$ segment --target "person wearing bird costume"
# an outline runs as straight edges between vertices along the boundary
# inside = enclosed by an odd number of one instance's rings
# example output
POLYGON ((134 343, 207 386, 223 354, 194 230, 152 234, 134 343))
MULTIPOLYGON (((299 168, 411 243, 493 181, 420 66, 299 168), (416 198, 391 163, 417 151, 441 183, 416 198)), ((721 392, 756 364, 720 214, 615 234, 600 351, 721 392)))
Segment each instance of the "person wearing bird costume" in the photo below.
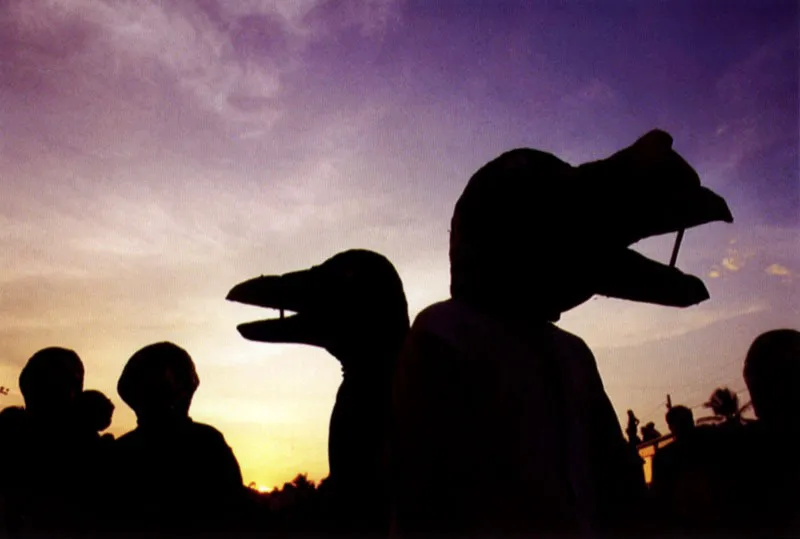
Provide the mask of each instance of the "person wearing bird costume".
POLYGON ((601 536, 625 531, 644 491, 640 465, 632 456, 600 376, 592 352, 580 338, 553 325, 563 313, 597 295, 683 308, 710 298, 702 280, 679 271, 673 264, 660 264, 628 248, 643 238, 674 232, 715 221, 733 222, 725 200, 702 185, 694 169, 673 149, 671 135, 656 129, 608 158, 574 167, 549 153, 527 148, 510 150, 485 165, 472 176, 455 207, 450 231, 451 299, 426 307, 416 318, 399 359, 395 378, 391 454, 394 536, 514 536, 534 534, 601 536))

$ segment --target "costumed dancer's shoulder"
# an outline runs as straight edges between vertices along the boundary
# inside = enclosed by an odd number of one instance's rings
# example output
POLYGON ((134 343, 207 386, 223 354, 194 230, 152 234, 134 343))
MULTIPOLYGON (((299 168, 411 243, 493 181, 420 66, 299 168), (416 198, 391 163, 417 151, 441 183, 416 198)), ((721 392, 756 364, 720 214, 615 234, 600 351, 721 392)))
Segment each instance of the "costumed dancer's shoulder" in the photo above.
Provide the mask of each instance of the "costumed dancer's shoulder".
POLYGON ((431 305, 422 310, 415 318, 399 358, 400 371, 422 368, 426 370, 432 369, 436 365, 447 361, 453 354, 454 322, 458 317, 458 306, 453 304, 452 300, 445 300, 431 305))
POLYGON ((407 345, 411 344, 415 347, 433 348, 437 349, 440 355, 444 348, 460 348, 459 342, 463 341, 465 331, 469 332, 469 328, 473 323, 474 314, 471 309, 460 302, 449 299, 432 304, 421 311, 415 318, 406 341, 407 345))
POLYGON ((577 383, 581 380, 594 386, 602 383, 595 357, 590 348, 582 338, 551 324, 552 342, 553 346, 562 363, 568 370, 573 378, 573 382, 577 383))
POLYGON ((140 433, 138 429, 134 429, 117 437, 114 441, 115 445, 119 448, 127 448, 131 447, 139 442, 140 437, 140 433))
POLYGON ((412 325, 412 330, 423 330, 429 327, 434 327, 448 317, 453 315, 458 310, 457 306, 452 300, 448 299, 432 304, 425 308, 417 314, 412 325))
POLYGON ((584 356, 593 358, 593 355, 590 349, 586 343, 582 338, 563 329, 553 324, 550 325, 554 341, 558 346, 575 354, 580 356, 584 356))

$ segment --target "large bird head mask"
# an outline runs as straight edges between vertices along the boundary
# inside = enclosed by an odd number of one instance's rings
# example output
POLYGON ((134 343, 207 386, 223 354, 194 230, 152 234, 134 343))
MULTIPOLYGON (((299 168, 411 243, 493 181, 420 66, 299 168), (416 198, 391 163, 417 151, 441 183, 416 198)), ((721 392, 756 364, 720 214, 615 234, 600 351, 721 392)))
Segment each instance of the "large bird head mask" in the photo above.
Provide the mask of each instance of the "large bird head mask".
POLYGON ((708 299, 708 292, 701 280, 678 270, 672 262, 669 266, 647 258, 629 248, 634 243, 648 237, 677 231, 680 239, 684 229, 715 221, 733 222, 733 218, 725 200, 702 185, 696 171, 672 148, 672 136, 656 129, 609 158, 574 167, 545 152, 525 148, 509 151, 483 166, 471 178, 456 205, 452 220, 450 243, 452 297, 511 314, 557 320, 562 313, 590 299, 594 294, 660 305, 686 307, 708 299))
POLYGON ((345 368, 354 366, 353 362, 378 353, 382 349, 389 349, 400 346, 409 328, 408 307, 401 279, 392 263, 384 255, 363 249, 352 249, 337 254, 319 265, 303 270, 283 274, 257 277, 238 284, 228 293, 227 300, 239 303, 280 310, 280 317, 246 323, 238 326, 239 333, 247 339, 262 342, 307 344, 324 348, 339 359, 345 368), (290 311, 290 315, 284 316, 284 310, 290 311))

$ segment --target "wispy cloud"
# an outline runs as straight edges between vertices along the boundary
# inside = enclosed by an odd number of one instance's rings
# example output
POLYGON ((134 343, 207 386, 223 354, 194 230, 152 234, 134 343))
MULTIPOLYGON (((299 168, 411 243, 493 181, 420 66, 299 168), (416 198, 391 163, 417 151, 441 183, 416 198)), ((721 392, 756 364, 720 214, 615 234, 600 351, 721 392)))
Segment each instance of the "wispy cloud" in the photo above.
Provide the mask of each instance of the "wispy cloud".
POLYGON ((701 329, 720 321, 767 310, 769 306, 766 302, 742 303, 735 305, 720 305, 704 304, 691 308, 681 309, 645 304, 641 304, 606 298, 599 298, 565 315, 561 324, 565 328, 587 339, 590 345, 609 349, 625 348, 675 337, 701 329))
POLYGON ((707 277, 718 278, 728 273, 734 273, 739 271, 747 265, 749 260, 753 259, 757 254, 756 250, 752 249, 742 250, 734 246, 736 241, 731 241, 730 245, 727 249, 726 255, 718 264, 714 264, 707 273, 707 277))
POLYGON ((798 61, 797 31, 792 30, 775 36, 751 50, 716 81, 716 111, 710 121, 715 122, 707 137, 700 143, 704 162, 699 163, 702 174, 731 195, 731 199, 739 207, 737 217, 757 215, 759 220, 774 224, 796 224, 800 213, 800 185, 797 181, 800 138, 797 128, 800 97, 798 74, 795 68, 798 61))
POLYGON ((563 103, 568 106, 601 106, 610 102, 616 99, 617 94, 609 84, 598 78, 593 78, 575 91, 567 95, 562 98, 563 103))
POLYGON ((778 264, 772 264, 765 269, 766 273, 770 275, 779 276, 791 276, 792 272, 786 267, 782 265, 778 264))
MULTIPOLYGON (((3 86, 22 101, 42 104, 58 113, 63 120, 69 118, 87 122, 72 113, 79 109, 96 116, 104 107, 117 124, 140 124, 153 136, 153 127, 164 120, 156 111, 170 105, 184 111, 180 123, 190 121, 185 115, 204 115, 245 136, 272 127, 285 112, 293 94, 285 87, 285 77, 303 67, 306 49, 320 40, 335 39, 340 32, 356 27, 366 39, 376 39, 387 26, 396 23, 400 13, 398 0, 375 0, 367 2, 330 2, 323 0, 289 2, 267 1, 215 2, 107 2, 103 0, 9 0, 0 16, 0 30, 4 35, 2 62, 3 86)), ((68 137, 76 147, 91 147, 86 135, 68 137)), ((103 126, 102 114, 87 126, 92 134, 103 126)))
POLYGON ((787 266, 775 263, 770 265, 765 268, 765 273, 773 277, 779 278, 782 283, 786 284, 790 284, 794 282, 795 272, 790 269, 787 266))

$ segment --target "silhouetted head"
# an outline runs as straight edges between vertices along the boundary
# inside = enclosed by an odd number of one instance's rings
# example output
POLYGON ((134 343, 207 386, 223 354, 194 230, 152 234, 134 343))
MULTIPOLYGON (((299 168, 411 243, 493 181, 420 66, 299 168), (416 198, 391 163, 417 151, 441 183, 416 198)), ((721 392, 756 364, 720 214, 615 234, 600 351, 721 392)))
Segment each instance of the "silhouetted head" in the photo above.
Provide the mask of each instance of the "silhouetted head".
POLYGON ((226 299, 241 303, 281 310, 281 317, 238 325, 239 334, 250 340, 277 343, 300 343, 324 348, 340 360, 345 369, 369 367, 388 352, 396 354, 409 328, 408 308, 401 279, 391 262, 380 254, 366 250, 349 250, 335 255, 320 265, 306 270, 279 275, 258 277, 236 285, 229 293, 226 299), (283 310, 294 312, 288 316, 283 316, 283 310))
POLYGON ((651 422, 646 423, 641 429, 642 438, 646 441, 661 437, 661 434, 655 427, 655 423, 651 422))
POLYGON ((695 427, 693 412, 686 406, 679 405, 671 408, 666 415, 666 421, 672 434, 679 438, 692 432, 695 427))
POLYGON ((746 357, 744 367, 744 376, 751 398, 754 410, 759 419, 776 426, 791 427, 800 425, 800 407, 797 402, 796 392, 800 379, 800 332, 792 329, 779 329, 766 332, 757 337, 751 345, 746 357))
POLYGON ((114 410, 115 407, 109 398, 101 392, 96 390, 85 390, 77 398, 77 411, 80 423, 93 432, 100 432, 108 428, 111 424, 114 410))
POLYGON ((26 413, 24 408, 20 406, 10 406, 0 410, 0 435, 5 437, 14 433, 19 427, 23 425, 26 417, 26 413))
POLYGON ((714 221, 733 221, 725 200, 700 185, 698 174, 672 149, 672 137, 661 131, 652 131, 629 147, 604 160, 573 167, 550 154, 526 148, 509 151, 485 165, 473 175, 457 203, 450 226, 451 297, 463 299, 495 311, 552 320, 596 294, 642 302, 674 306, 690 306, 708 298, 707 290, 699 279, 649 259, 628 248, 632 244, 647 237, 676 231, 714 221))
POLYGON ((19 386, 24 399, 27 412, 34 416, 43 418, 63 416, 71 411, 76 397, 83 390, 84 374, 84 367, 79 357, 73 350, 57 347, 50 347, 38 351, 28 360, 19 377, 19 386))
POLYGON ((159 422, 172 419, 187 418, 193 395, 200 383, 191 357, 184 349, 170 342, 161 342, 146 346, 135 353, 128 361, 118 382, 117 390, 122 400, 132 408, 136 414, 140 424, 144 422, 159 422))

